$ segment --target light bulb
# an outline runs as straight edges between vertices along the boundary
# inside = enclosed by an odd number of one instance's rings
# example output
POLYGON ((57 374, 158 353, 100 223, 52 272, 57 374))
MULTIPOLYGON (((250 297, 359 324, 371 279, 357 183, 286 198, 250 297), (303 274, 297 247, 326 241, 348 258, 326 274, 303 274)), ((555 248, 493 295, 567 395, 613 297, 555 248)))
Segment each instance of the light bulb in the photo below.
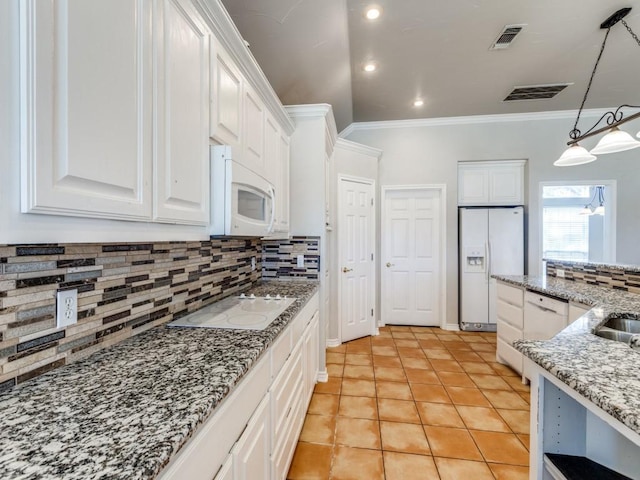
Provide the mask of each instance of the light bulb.
POLYGON ((371 62, 364 64, 363 70, 366 72, 372 72, 376 70, 377 68, 376 64, 372 62, 371 62))
POLYGON ((416 107, 420 107, 424 105, 424 101, 421 99, 417 99, 413 102, 413 106, 416 107))
POLYGON ((381 14, 381 10, 380 7, 374 6, 367 8, 365 15, 367 19, 371 20, 375 20, 379 18, 381 14))

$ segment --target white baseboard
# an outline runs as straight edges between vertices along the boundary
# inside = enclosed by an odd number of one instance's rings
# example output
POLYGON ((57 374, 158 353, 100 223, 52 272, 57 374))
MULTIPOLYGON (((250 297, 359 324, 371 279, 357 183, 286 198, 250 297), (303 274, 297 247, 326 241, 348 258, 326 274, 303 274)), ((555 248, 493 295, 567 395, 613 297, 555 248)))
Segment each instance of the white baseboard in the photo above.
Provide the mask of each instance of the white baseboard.
POLYGON ((318 372, 317 379, 318 382, 326 383, 329 379, 328 372, 325 370, 323 371, 318 372))
POLYGON ((449 331, 460 331, 459 325, 457 323, 455 324, 446 324, 443 326, 441 326, 441 329, 449 331))
POLYGON ((337 347, 341 345, 341 341, 338 339, 329 339, 329 337, 326 341, 326 347, 328 348, 337 347))

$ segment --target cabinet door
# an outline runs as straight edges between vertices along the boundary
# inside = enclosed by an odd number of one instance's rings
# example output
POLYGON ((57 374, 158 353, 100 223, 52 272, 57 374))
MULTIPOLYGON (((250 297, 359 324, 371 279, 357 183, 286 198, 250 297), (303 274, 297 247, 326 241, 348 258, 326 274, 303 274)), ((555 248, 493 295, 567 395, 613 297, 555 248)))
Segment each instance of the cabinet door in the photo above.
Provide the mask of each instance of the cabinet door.
POLYGON ((280 163, 279 151, 280 143, 280 130, 278 124, 268 112, 265 117, 264 130, 264 151, 265 173, 265 177, 269 182, 273 184, 276 189, 276 200, 279 196, 280 172, 279 162, 280 163))
POLYGON ((233 475, 233 456, 229 455, 224 463, 220 469, 217 473, 213 480, 234 480, 233 475))
POLYGON ((319 364, 319 312, 316 311, 308 327, 304 336, 305 369, 304 382, 304 395, 305 401, 309 401, 314 389, 317 379, 319 364))
POLYGON ((568 323, 572 323, 580 317, 588 312, 592 307, 579 303, 570 302, 568 310, 568 323))
POLYGON ((21 33, 21 111, 22 211, 63 215, 136 220, 149 220, 151 216, 152 100, 152 63, 151 0, 113 0, 100 2, 24 0, 20 2, 21 33))
POLYGON ((520 205, 524 203, 523 188, 523 166, 519 165, 507 165, 503 166, 494 166, 489 168, 489 204, 520 205))
POLYGON ((157 154, 155 158, 155 186, 154 219, 164 222, 207 225, 209 218, 209 47, 210 34, 189 0, 161 0, 162 7, 158 13, 157 29, 158 53, 156 60, 156 71, 158 88, 156 109, 157 119, 157 154))
POLYGON ((485 166, 467 166, 459 165, 458 184, 458 205, 482 205, 487 204, 489 197, 488 188, 489 190, 489 175, 485 166))
POLYGON ((271 438, 269 408, 269 395, 267 394, 256 409, 245 430, 232 451, 234 459, 234 480, 251 480, 268 478, 271 470, 270 465, 270 440, 271 438))
POLYGON ((244 121, 243 133, 244 135, 244 152, 241 161, 248 168, 265 177, 265 107, 261 100, 251 87, 245 84, 243 103, 244 121))
POLYGON ((243 80, 239 71, 231 58, 219 43, 215 42, 212 47, 211 64, 211 75, 212 87, 210 117, 210 136, 222 144, 231 146, 235 160, 239 161, 241 157, 242 127, 241 117, 242 107, 242 96, 243 80))

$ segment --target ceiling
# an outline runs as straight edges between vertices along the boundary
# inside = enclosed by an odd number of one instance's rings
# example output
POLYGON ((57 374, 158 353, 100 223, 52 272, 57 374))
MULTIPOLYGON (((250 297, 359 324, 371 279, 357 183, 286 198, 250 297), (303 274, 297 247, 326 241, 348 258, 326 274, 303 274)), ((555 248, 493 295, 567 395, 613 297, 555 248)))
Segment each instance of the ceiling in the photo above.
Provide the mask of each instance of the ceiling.
MULTIPOLYGON (((339 131, 353 122, 566 110, 578 109, 605 33, 599 24, 620 7, 634 7, 625 20, 640 36, 640 0, 535 0, 456 0, 450 1, 398 0, 222 0, 283 104, 328 103, 332 105, 339 131), (573 83, 554 99, 502 102, 513 87, 555 83, 573 83), (507 24, 527 24, 508 50, 488 50, 507 24), (372 3, 382 7, 383 13, 377 21, 365 20, 364 9, 372 3), (371 74, 361 70, 367 60, 374 60, 379 68, 371 74), (412 103, 418 96, 425 100, 424 106, 416 108, 412 103)), ((640 105, 640 47, 622 25, 613 26, 585 108, 605 108, 625 103, 640 105)))

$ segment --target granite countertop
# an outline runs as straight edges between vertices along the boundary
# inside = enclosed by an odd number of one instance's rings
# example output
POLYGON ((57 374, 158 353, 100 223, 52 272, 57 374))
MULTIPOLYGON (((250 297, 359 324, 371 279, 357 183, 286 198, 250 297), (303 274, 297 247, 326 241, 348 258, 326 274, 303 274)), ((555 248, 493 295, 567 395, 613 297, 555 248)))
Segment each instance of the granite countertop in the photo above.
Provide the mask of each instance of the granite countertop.
POLYGON ((298 299, 264 331, 156 327, 80 361, 50 372, 0 394, 0 479, 154 479, 171 458, 210 415, 317 290, 317 282, 290 282, 268 281, 257 285, 248 292, 258 296, 284 294, 298 299))
POLYGON ((638 368, 640 364, 640 350, 631 348, 625 343, 604 339, 593 334, 594 329, 606 322, 609 317, 622 314, 640 318, 640 295, 552 277, 540 276, 493 276, 499 280, 534 291, 589 305, 594 307, 550 340, 542 341, 515 341, 514 347, 560 380, 635 432, 640 434, 640 376, 638 368))

